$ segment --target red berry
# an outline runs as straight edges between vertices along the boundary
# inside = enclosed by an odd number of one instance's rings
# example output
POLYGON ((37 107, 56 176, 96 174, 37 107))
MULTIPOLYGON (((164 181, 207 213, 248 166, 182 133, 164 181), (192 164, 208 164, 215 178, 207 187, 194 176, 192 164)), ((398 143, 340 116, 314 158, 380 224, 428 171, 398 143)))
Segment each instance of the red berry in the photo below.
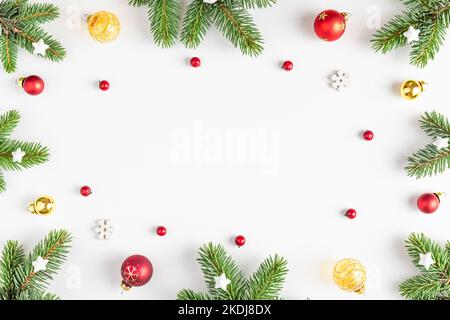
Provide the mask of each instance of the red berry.
POLYGON ((158 226, 156 230, 156 233, 160 236, 165 236, 167 232, 167 229, 163 226, 158 226))
POLYGON ((103 91, 105 91, 109 90, 110 86, 109 82, 105 80, 103 80, 99 82, 99 88, 103 91))
POLYGON ((235 240, 235 244, 239 247, 243 246, 244 245, 245 245, 246 240, 244 236, 240 235, 239 235, 237 236, 236 236, 235 240))
POLYGON ((283 69, 287 71, 291 71, 293 68, 293 63, 290 61, 288 60, 284 62, 282 66, 283 69))
POLYGON ((373 139, 374 137, 374 133, 372 131, 368 130, 367 130, 363 132, 363 138, 367 141, 369 141, 373 139))
POLYGON ((201 66, 201 62, 200 58, 196 57, 192 57, 194 58, 191 58, 190 63, 192 67, 196 68, 201 66))
POLYGON ((352 219, 356 218, 357 214, 356 210, 351 208, 347 210, 345 214, 346 217, 350 219, 352 219))
POLYGON ((88 186, 82 186, 80 190, 80 194, 85 197, 86 197, 92 194, 91 188, 88 186))

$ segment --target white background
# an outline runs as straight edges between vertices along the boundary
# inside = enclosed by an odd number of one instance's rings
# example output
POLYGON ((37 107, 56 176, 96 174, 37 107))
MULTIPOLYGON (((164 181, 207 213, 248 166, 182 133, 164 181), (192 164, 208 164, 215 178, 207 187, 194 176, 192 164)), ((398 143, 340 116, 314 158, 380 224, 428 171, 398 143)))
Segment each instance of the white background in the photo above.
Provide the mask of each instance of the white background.
POLYGON ((266 50, 258 59, 242 56, 213 27, 198 50, 188 51, 180 44, 166 51, 155 46, 149 33, 145 8, 132 8, 123 0, 57 0, 62 17, 44 27, 65 45, 69 53, 64 63, 54 64, 20 51, 18 71, 14 74, 0 73, 1 112, 13 107, 21 111, 22 120, 13 137, 20 139, 39 141, 51 147, 51 161, 24 172, 7 172, 8 190, 0 196, 0 242, 16 238, 30 250, 50 229, 67 228, 74 236, 73 247, 67 262, 49 289, 65 299, 174 299, 178 290, 185 288, 205 290, 196 252, 203 243, 210 241, 223 244, 247 274, 251 274, 268 254, 279 253, 288 259, 290 271, 282 295, 289 299, 399 299, 398 284, 417 272, 404 249, 404 241, 411 232, 423 232, 441 242, 449 239, 449 204, 445 200, 436 214, 424 215, 415 208, 415 199, 423 192, 450 191, 448 174, 418 181, 405 175, 406 157, 429 141, 418 127, 418 119, 425 110, 447 112, 448 94, 449 46, 442 48, 436 60, 421 71, 408 65, 408 48, 384 56, 374 53, 369 43, 373 29, 372 18, 378 15, 383 23, 402 10, 400 2, 393 0, 302 1, 282 0, 273 8, 251 12, 265 38, 266 50), (91 39, 83 23, 80 29, 73 27, 73 14, 93 12, 105 9, 115 12, 121 20, 122 31, 118 40, 110 44, 100 44, 91 39), (367 293, 362 296, 340 291, 330 278, 333 265, 344 256, 362 260, 368 270, 367 293), (120 265, 127 256, 136 253, 145 254, 154 264, 154 276, 148 285, 120 295, 120 265), (312 27, 315 14, 329 8, 350 12, 352 16, 345 34, 338 42, 326 43, 315 37, 312 27), (407 102, 398 95, 398 84, 407 79, 423 79, 431 84, 417 102, 407 102), (38 97, 28 96, 15 86, 16 77, 37 73, 46 80, 46 91, 38 97), (57 209, 50 217, 31 215, 25 209, 29 203, 44 193, 56 197, 57 209), (259 135, 258 143, 239 150, 238 145, 225 146, 229 130, 245 130, 259 135), (329 87, 329 76, 340 67, 352 75, 352 86, 340 94, 329 87), (110 218, 115 226, 114 239, 107 241, 97 240, 93 228, 99 218, 110 218), (231 241, 236 234, 245 234, 248 243, 239 250, 231 241), (174 156, 181 145, 194 152, 191 160, 174 156), (375 131, 375 140, 366 143, 359 135, 365 128, 375 131), (111 81, 111 91, 101 92, 95 85, 101 78, 111 81), (94 193, 89 199, 79 196, 79 186, 90 185, 94 193), (355 207, 359 216, 354 220, 343 218, 343 209, 355 207), (288 74, 279 65, 285 58, 294 61, 295 69, 288 74), (190 68, 188 59, 195 55, 202 59, 202 68, 190 68), (166 237, 157 237, 153 229, 163 224, 169 229, 166 237), (256 147, 258 151, 254 164, 245 155, 256 147), (233 161, 233 154, 243 157, 240 163, 233 161))

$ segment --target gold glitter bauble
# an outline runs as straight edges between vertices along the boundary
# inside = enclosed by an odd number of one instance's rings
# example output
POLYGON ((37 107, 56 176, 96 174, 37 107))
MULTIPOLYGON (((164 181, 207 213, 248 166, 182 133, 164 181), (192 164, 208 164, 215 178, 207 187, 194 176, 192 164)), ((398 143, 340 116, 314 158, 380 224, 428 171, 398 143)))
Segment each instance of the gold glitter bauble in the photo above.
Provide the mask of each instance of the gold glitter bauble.
POLYGON ((117 38, 119 34, 121 29, 120 22, 116 15, 110 12, 106 11, 100 11, 87 17, 88 29, 91 36, 96 40, 103 43, 107 42, 111 42, 117 38))
POLYGON ((336 284, 343 290, 350 292, 354 292, 358 294, 364 293, 365 288, 366 276, 366 272, 365 268, 358 260, 349 258, 341 260, 335 265, 333 272, 333 279, 336 284))
POLYGON ((403 82, 400 89, 400 93, 403 98, 407 100, 415 100, 424 90, 424 85, 427 84, 423 81, 409 80, 403 82))
POLYGON ((51 214, 54 211, 55 207, 55 202, 53 198, 49 196, 42 196, 28 206, 28 212, 29 210, 32 214, 47 215, 51 214))

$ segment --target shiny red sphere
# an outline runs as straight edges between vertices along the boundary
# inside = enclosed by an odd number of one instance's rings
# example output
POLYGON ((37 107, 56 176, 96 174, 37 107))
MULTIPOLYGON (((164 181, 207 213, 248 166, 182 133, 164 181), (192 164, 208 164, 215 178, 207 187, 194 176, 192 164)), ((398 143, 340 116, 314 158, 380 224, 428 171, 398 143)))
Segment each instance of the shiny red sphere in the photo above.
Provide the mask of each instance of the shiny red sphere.
POLYGON ((91 189, 89 186, 84 186, 80 188, 80 194, 85 197, 86 197, 92 194, 92 190, 91 189))
POLYGON ((36 75, 32 75, 23 79, 22 84, 22 86, 24 90, 27 94, 35 96, 40 94, 44 91, 45 84, 43 79, 36 75))
POLYGON ((427 193, 423 194, 418 198, 417 203, 418 209, 422 212, 426 214, 430 214, 435 212, 438 208, 440 204, 440 200, 438 195, 434 193, 427 193))
POLYGON ((139 255, 132 255, 126 259, 123 263, 121 267, 121 275, 123 280, 123 284, 129 287, 137 287, 142 286, 148 283, 152 277, 153 273, 153 268, 152 264, 145 256, 139 255))
POLYGON ((99 87, 102 91, 106 91, 109 90, 110 86, 110 83, 108 81, 104 80, 100 81, 99 82, 99 87))
POLYGON ((370 130, 366 130, 365 132, 364 130, 363 137, 366 141, 369 141, 373 139, 374 137, 374 133, 371 131, 370 130))
POLYGON ((344 34, 346 27, 346 15, 337 11, 333 10, 325 10, 318 15, 315 20, 314 24, 314 28, 315 32, 319 38, 325 41, 333 41, 337 40, 344 34))
POLYGON ((284 62, 282 66, 283 69, 287 71, 291 71, 293 68, 294 67, 293 62, 292 62, 288 60, 284 62))
POLYGON ((160 236, 165 236, 167 232, 167 229, 163 226, 158 226, 156 230, 156 233, 160 236))
POLYGON ((346 211, 345 216, 350 219, 352 219, 356 218, 357 214, 356 210, 351 208, 347 210, 346 211))
POLYGON ((239 247, 244 246, 246 242, 246 240, 244 236, 240 235, 236 236, 235 240, 235 244, 239 247))
POLYGON ((194 58, 191 58, 190 63, 191 66, 195 68, 199 67, 201 66, 201 62, 200 58, 196 57, 192 57, 194 58))

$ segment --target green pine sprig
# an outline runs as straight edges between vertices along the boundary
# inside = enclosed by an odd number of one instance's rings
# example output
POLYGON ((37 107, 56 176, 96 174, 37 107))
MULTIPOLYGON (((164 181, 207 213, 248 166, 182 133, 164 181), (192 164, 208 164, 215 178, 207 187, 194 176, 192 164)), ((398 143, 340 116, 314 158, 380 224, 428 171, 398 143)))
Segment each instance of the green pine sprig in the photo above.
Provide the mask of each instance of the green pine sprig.
POLYGON ((450 300, 450 242, 447 242, 445 246, 440 245, 423 234, 418 234, 412 233, 406 241, 406 249, 415 266, 420 270, 421 274, 412 277, 402 282, 399 288, 401 295, 406 298, 416 300, 450 300), (426 254, 431 253, 434 263, 430 266, 428 270, 423 266, 419 264, 420 258, 420 254, 426 254))
MULTIPOLYGON (((221 33, 231 42, 233 46, 239 48, 244 55, 256 56, 262 53, 263 49, 263 39, 252 17, 247 10, 249 9, 266 8, 275 4, 277 0, 220 0, 211 4, 206 3, 202 0, 193 0, 187 8, 182 24, 180 39, 183 44, 188 48, 192 49, 198 47, 205 37, 208 30, 214 24, 221 33)), ((177 38, 181 19, 181 14, 180 5, 178 0, 129 0, 129 4, 133 6, 148 6, 151 31, 156 44, 163 47, 169 47, 173 46, 177 38)))
MULTIPOLYGON (((430 143, 423 148, 414 153, 407 159, 408 163, 405 169, 408 175, 416 177, 417 179, 442 173, 450 168, 450 145, 441 149, 437 148, 434 144, 430 143)), ((420 127, 426 134, 434 140, 439 138, 446 139, 450 139, 450 124, 447 118, 443 115, 434 111, 430 113, 426 111, 420 120, 420 127)))
POLYGON ((279 299, 279 295, 281 291, 288 271, 287 266, 287 261, 283 258, 277 255, 268 257, 251 277, 247 279, 240 270, 235 262, 226 252, 223 246, 209 243, 200 248, 198 261, 200 264, 204 277, 208 293, 202 293, 187 289, 181 290, 177 295, 177 300, 270 300, 279 299), (223 274, 231 281, 226 290, 219 288, 215 288, 215 278, 223 274))
POLYGON ((58 7, 52 4, 46 4, 38 3, 30 4, 23 0, 4 0, 0 2, 0 59, 5 71, 9 73, 14 72, 17 67, 17 53, 19 46, 34 55, 34 48, 33 44, 41 40, 50 47, 46 51, 45 55, 38 55, 44 58, 56 62, 63 60, 66 54, 66 52, 62 45, 54 38, 39 27, 39 25, 56 19, 59 15, 59 11, 58 7))
POLYGON ((33 166, 41 164, 47 161, 49 156, 49 149, 39 143, 25 142, 9 139, 13 131, 17 126, 20 120, 20 113, 15 110, 11 110, 0 116, 0 192, 6 191, 6 186, 3 171, 18 171, 29 168, 33 166), (14 162, 12 154, 20 148, 25 154, 21 162, 14 162))
POLYGON ((26 257, 23 248, 17 241, 8 241, 4 247, 0 261, 0 300, 54 300, 59 299, 56 295, 46 292, 48 286, 53 277, 59 270, 66 259, 71 240, 71 235, 65 230, 56 230, 50 232, 26 257), (46 266, 46 270, 34 272, 32 263, 39 257, 49 260, 46 266))
POLYGON ((450 0, 401 0, 406 8, 402 15, 397 15, 380 29, 374 35, 371 41, 373 49, 378 52, 385 53, 389 52, 403 46, 407 45, 406 37, 403 34, 407 31, 410 26, 420 30, 419 41, 413 42, 411 46, 410 59, 410 63, 415 66, 423 68, 427 65, 429 61, 434 59, 443 43, 444 43, 446 32, 450 25, 450 0))

